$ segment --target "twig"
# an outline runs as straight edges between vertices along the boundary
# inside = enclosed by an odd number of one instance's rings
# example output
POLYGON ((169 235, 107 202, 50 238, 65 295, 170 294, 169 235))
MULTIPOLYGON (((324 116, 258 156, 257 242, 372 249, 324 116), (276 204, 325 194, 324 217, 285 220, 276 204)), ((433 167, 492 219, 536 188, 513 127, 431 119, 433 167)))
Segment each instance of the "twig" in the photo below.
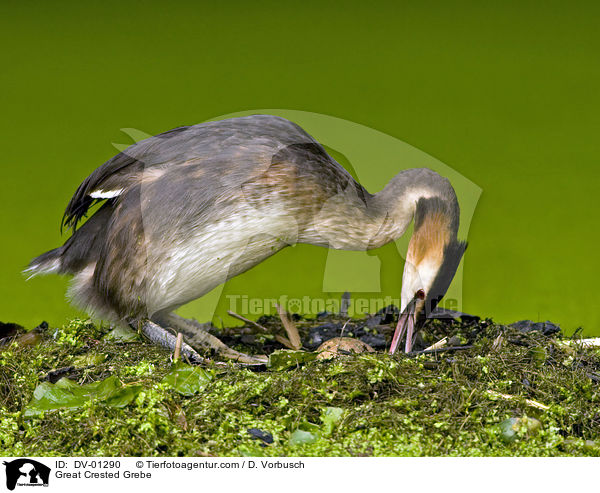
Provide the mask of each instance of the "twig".
POLYGON ((515 339, 509 339, 508 342, 515 345, 523 347, 529 347, 529 344, 526 343, 522 341, 515 339))
POLYGON ((445 347, 448 342, 448 337, 443 338, 427 348, 424 350, 427 351, 436 350, 445 347))
POLYGON ((586 373, 587 376, 594 382, 600 382, 600 377, 597 375, 593 373, 586 373))
POLYGON ((277 334, 274 336, 276 341, 280 343, 286 347, 290 349, 295 349, 292 345, 292 343, 285 337, 277 334))
POLYGON ((180 358, 181 348, 183 341, 183 334, 180 332, 178 332, 176 341, 175 346, 173 358, 174 361, 178 361, 180 358))
POLYGON ((341 299, 340 310, 340 317, 344 317, 348 316, 348 311, 350 304, 350 300, 351 296, 349 292, 344 292, 342 295, 341 299))
MULTIPOLYGON (((227 313, 231 316, 244 322, 252 325, 265 332, 269 332, 269 330, 256 322, 246 318, 228 309, 227 313)), ((290 349, 296 349, 292 344, 288 338, 275 334, 275 340, 290 349)))
POLYGON ((464 350, 471 349, 474 345, 466 345, 464 346, 453 346, 430 350, 428 349, 420 351, 414 351, 406 354, 409 356, 415 356, 423 354, 435 354, 443 352, 447 352, 460 350, 464 350))
POLYGON ((269 332, 269 330, 256 322, 246 318, 228 309, 227 313, 231 316, 237 319, 246 323, 248 323, 263 331, 268 332, 269 332))
POLYGON ((344 324, 342 327, 340 334, 340 338, 343 337, 344 331, 347 325, 350 321, 350 319, 348 319, 344 324))
MULTIPOLYGON (((517 396, 506 394, 491 390, 486 390, 487 393, 492 396, 501 398, 507 400, 519 400, 519 397, 517 396)), ((551 408, 546 405, 530 399, 525 399, 525 403, 530 406, 538 409, 546 411, 551 408)))
POLYGON ((278 304, 276 304, 277 310, 280 318, 285 329, 287 333, 288 337, 293 349, 298 350, 300 349, 302 345, 298 331, 293 321, 289 318, 287 313, 285 309, 278 304))
POLYGON ((581 339, 563 340, 559 342, 568 346, 576 345, 580 345, 583 347, 596 347, 600 346, 600 338, 591 338, 587 339, 581 339))
POLYGON ((502 334, 499 334, 492 344, 491 350, 494 351, 498 350, 502 345, 504 341, 504 338, 502 334))

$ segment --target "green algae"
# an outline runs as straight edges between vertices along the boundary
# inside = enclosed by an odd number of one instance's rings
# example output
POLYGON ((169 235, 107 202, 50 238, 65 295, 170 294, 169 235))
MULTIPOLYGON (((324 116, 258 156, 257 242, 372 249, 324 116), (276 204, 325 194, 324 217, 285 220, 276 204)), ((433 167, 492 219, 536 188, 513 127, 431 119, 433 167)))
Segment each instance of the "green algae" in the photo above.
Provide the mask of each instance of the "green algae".
MULTIPOLYGON (((287 369, 257 371, 245 368, 211 365, 201 368, 171 362, 169 353, 139 338, 128 341, 105 337, 111 329, 75 319, 69 325, 44 331, 40 343, 32 347, 13 343, 0 346, 0 451, 1 455, 194 456, 385 456, 533 456, 600 455, 600 388, 598 382, 600 355, 597 349, 565 345, 560 336, 547 337, 537 332, 522 333, 490 322, 472 323, 428 321, 424 335, 426 342, 449 336, 473 346, 469 349, 413 356, 370 353, 342 355, 332 360, 300 360, 287 369), (26 413, 37 387, 59 381, 60 376, 80 386, 111 380, 135 391, 124 407, 116 408, 99 399, 87 399, 75 408, 40 410, 33 415, 26 413), (247 430, 255 428, 273 436, 273 443, 258 442, 247 430), (182 375, 186 385, 178 389, 182 375), (528 423, 536 423, 534 433, 528 423)), ((239 328, 223 330, 238 349, 251 350, 232 335, 239 328)), ((316 321, 297 321, 301 335, 316 321)), ((276 331, 274 319, 264 324, 276 331)))
POLYGON ((213 372, 207 371, 197 366, 191 366, 178 360, 173 366, 170 372, 166 374, 161 382, 169 386, 185 396, 190 396, 202 391, 214 376, 213 372))
POLYGON ((31 402, 25 407, 24 417, 37 416, 45 412, 60 409, 76 409, 84 407, 91 400, 97 400, 108 406, 115 407, 125 407, 132 402, 141 389, 140 385, 133 385, 123 386, 114 375, 104 380, 80 385, 64 377, 54 384, 47 382, 42 382, 35 388, 31 402))

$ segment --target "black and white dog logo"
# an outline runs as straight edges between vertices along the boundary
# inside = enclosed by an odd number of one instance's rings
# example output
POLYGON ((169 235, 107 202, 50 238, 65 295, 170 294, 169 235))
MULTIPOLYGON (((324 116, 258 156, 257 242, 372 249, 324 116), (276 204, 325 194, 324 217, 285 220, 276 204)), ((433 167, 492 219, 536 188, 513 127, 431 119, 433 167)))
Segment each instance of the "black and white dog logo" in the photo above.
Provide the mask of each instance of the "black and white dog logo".
POLYGON ((21 458, 8 462, 4 461, 6 473, 6 485, 9 490, 14 490, 16 485, 37 486, 48 486, 50 473, 51 469, 47 466, 35 460, 25 458, 21 458))

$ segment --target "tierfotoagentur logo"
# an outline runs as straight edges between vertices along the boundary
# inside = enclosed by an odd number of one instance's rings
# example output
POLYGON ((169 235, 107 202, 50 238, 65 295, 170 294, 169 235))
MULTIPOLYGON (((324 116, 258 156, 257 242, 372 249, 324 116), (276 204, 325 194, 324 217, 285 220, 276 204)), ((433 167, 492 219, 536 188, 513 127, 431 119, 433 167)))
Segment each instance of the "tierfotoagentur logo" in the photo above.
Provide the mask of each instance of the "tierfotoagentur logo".
MULTIPOLYGON (((365 313, 373 314, 382 311, 389 310, 391 306, 400 306, 401 302, 399 297, 386 296, 380 298, 372 297, 365 297, 349 298, 342 310, 342 297, 321 298, 305 296, 298 298, 291 298, 286 295, 282 295, 278 298, 258 298, 237 294, 226 294, 228 310, 242 315, 253 316, 258 316, 268 313, 275 312, 277 304, 283 307, 291 313, 304 314, 337 313, 344 312, 350 316, 360 316, 365 313)), ((458 310, 458 300, 451 298, 445 298, 445 308, 452 310, 458 310)))
POLYGON ((8 462, 4 461, 6 477, 6 485, 9 490, 14 490, 16 486, 48 486, 50 473, 51 469, 47 466, 37 461, 26 458, 21 458, 8 462))
MULTIPOLYGON (((405 233, 387 246, 373 250, 387 224, 385 214, 375 220, 352 181, 322 202, 313 188, 300 193, 301 210, 308 210, 312 202, 322 204, 306 224, 298 222, 301 215, 282 210, 269 199, 269 192, 276 188, 278 177, 291 175, 283 164, 314 145, 307 136, 304 141, 288 143, 277 150, 266 149, 258 160, 263 168, 257 179, 239 186, 235 194, 238 211, 230 217, 239 218, 218 230, 204 232, 215 239, 208 245, 213 250, 200 254, 219 262, 220 268, 210 272, 211 261, 200 264, 207 271, 200 298, 191 302, 186 309, 197 318, 209 319, 228 310, 244 315, 256 316, 275 312, 276 303, 291 311, 305 315, 338 311, 339 297, 345 291, 352 293, 351 313, 356 316, 377 311, 391 304, 400 307, 401 277, 413 226, 409 224, 405 233), (261 296, 259 288, 228 282, 251 267, 248 259, 266 258, 285 247, 311 243, 328 247, 323 251, 315 250, 297 249, 296 265, 303 265, 306 272, 289 265, 292 274, 280 276, 277 285, 280 292, 267 291, 261 296), (300 297, 294 286, 303 283, 310 286, 300 297), (270 251, 256 251, 256 244, 272 244, 270 251), (253 231, 242 242, 239 232, 245 228, 253 231), (342 224, 332 223, 329 216, 341 217, 342 224), (335 214, 351 203, 345 214, 335 214), (294 278, 295 284, 287 281, 294 278)), ((411 168, 427 168, 448 179, 456 193, 460 207, 459 238, 468 239, 469 226, 482 189, 448 165, 396 138, 360 124, 317 113, 279 109, 257 109, 217 116, 210 121, 220 121, 252 115, 275 115, 292 121, 317 139, 367 191, 382 191, 396 174, 411 168)), ((155 184, 163 170, 152 162, 143 164, 139 203, 142 234, 149 239, 163 235, 156 217, 159 204, 155 204, 155 184)), ((137 158, 152 135, 131 127, 122 129, 135 143, 113 144, 121 153, 137 158)), ((462 282, 463 262, 459 263, 451 285, 445 291, 444 308, 462 310, 462 282)), ((146 277, 151 280, 141 287, 149 314, 159 308, 164 299, 153 297, 155 276, 149 272, 146 277)), ((223 200, 217 191, 228 189, 232 174, 214 176, 214 201, 223 200)), ((188 258, 198 254, 198 249, 185 250, 182 246, 176 257, 188 258)), ((154 265, 153 251, 146 251, 147 261, 140 261, 143 266, 154 265)), ((230 158, 227 146, 213 151, 230 158)), ((205 156, 199 148, 197 159, 215 159, 215 155, 205 156)), ((198 174, 198 181, 207 178, 198 174)), ((397 199, 390 196, 390 203, 397 199)))

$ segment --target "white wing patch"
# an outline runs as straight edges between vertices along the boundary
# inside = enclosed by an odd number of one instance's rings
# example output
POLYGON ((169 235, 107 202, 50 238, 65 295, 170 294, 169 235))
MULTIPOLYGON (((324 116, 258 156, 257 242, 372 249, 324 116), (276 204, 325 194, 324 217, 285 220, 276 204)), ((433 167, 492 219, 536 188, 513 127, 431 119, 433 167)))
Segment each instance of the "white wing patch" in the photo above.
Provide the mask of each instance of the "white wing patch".
POLYGON ((109 191, 97 190, 91 193, 90 196, 91 198, 100 199, 108 199, 113 198, 118 196, 122 193, 124 189, 123 188, 117 190, 109 191))

